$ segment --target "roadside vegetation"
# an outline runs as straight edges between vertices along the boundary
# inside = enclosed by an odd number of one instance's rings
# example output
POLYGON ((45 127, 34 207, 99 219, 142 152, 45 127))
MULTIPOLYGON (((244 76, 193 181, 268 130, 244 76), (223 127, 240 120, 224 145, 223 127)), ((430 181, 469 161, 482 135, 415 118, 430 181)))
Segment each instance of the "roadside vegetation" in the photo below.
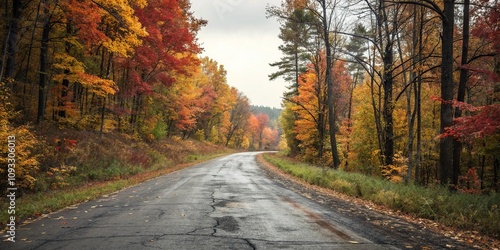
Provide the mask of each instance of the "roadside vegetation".
POLYGON ((265 154, 264 159, 289 174, 303 180, 308 183, 373 202, 377 204, 422 218, 430 219, 444 225, 463 230, 474 231, 499 239, 500 235, 500 194, 493 192, 489 194, 477 195, 458 192, 450 192, 447 188, 437 184, 426 187, 410 184, 395 183, 379 177, 373 177, 357 173, 353 173, 327 168, 322 168, 309 164, 299 162, 279 154, 265 154))
POLYGON ((451 190, 480 194, 500 191, 500 63, 500 26, 499 3, 490 1, 469 1, 455 9, 453 1, 426 1, 427 7, 412 1, 392 3, 368 1, 353 5, 348 1, 319 0, 315 1, 282 1, 281 5, 267 7, 267 14, 279 20, 282 57, 272 64, 276 72, 270 75, 271 80, 281 78, 287 82, 289 90, 284 94, 283 109, 279 121, 289 155, 312 164, 389 179, 396 182, 403 182, 426 186, 433 185, 437 182, 451 190), (347 21, 351 15, 358 16, 356 20, 347 21), (455 19, 456 26, 448 21, 455 19))

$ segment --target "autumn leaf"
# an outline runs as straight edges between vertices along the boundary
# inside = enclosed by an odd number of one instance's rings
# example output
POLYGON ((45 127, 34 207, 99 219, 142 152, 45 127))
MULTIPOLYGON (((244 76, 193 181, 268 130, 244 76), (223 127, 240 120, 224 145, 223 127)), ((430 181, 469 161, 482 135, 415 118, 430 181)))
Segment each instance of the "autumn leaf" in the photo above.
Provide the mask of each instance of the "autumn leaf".
POLYGON ((114 81, 101 78, 97 76, 84 73, 77 73, 79 81, 83 86, 87 88, 92 92, 102 97, 106 97, 108 95, 113 95, 117 92, 118 88, 116 85, 114 81))

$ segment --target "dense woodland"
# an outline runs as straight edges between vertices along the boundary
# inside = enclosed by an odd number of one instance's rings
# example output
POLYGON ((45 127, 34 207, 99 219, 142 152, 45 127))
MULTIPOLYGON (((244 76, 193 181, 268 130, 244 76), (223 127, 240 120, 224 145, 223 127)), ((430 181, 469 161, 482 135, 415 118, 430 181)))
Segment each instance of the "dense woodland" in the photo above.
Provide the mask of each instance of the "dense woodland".
POLYGON ((383 177, 394 181, 427 185, 438 183, 469 193, 499 191, 500 163, 500 7, 499 1, 467 0, 461 1, 451 0, 381 1, 365 0, 286 0, 279 6, 268 6, 267 15, 281 22, 282 59, 272 64, 277 71, 269 79, 283 78, 289 82, 289 90, 284 97, 284 109, 280 121, 290 154, 316 164, 383 177))
MULTIPOLYGON (((20 185, 25 191, 35 187, 36 181, 47 173, 71 171, 67 166, 44 165, 44 151, 36 148, 42 147, 51 152, 70 151, 81 142, 72 138, 48 138, 40 128, 58 128, 80 131, 95 131, 94 136, 99 138, 108 133, 120 133, 133 136, 152 143, 163 138, 173 138, 177 140, 199 140, 239 149, 258 149, 274 148, 279 140, 277 122, 273 125, 267 114, 252 111, 248 98, 227 83, 225 69, 214 60, 198 56, 202 52, 197 40, 197 33, 207 22, 194 17, 188 0, 94 0, 90 1, 70 0, 5 0, 0 6, 2 20, 0 33, 1 49, 1 92, 2 104, 0 108, 1 138, 16 135, 17 168, 16 173, 20 185)), ((1 149, 7 155, 7 143, 1 149)), ((8 160, 3 156, 2 163, 8 160)))
POLYGON ((0 71, 0 114, 1 138, 14 134, 19 142, 16 148, 18 166, 16 173, 22 188, 33 188, 39 174, 55 168, 66 171, 66 166, 47 166, 36 148, 40 146, 57 150, 71 149, 81 142, 67 138, 48 142, 39 128, 60 128, 78 131, 91 131, 97 139, 108 133, 123 133, 151 143, 166 138, 181 140, 193 139, 241 149, 273 149, 282 135, 280 146, 293 156, 319 165, 384 177, 394 181, 426 185, 438 183, 469 193, 498 191, 500 174, 500 4, 495 1, 472 0, 362 1, 344 0, 283 0, 281 6, 268 6, 267 15, 280 21, 283 59, 271 64, 278 69, 271 79, 282 77, 289 82, 289 90, 285 95, 279 125, 266 113, 275 114, 277 110, 264 111, 262 107, 251 107, 248 98, 227 83, 224 66, 209 58, 202 58, 196 34, 208 22, 193 16, 189 0, 6 0, 0 6, 2 15, 0 71))

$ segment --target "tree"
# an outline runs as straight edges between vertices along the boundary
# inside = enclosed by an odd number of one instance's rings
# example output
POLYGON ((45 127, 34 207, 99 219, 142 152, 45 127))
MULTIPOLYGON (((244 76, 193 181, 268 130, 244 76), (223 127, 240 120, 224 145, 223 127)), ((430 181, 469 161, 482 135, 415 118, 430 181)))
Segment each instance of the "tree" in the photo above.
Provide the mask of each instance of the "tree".
MULTIPOLYGON (((455 17, 454 12, 455 4, 455 0, 444 0, 444 7, 442 13, 442 43, 441 82, 441 99, 440 132, 444 133, 447 128, 453 126, 453 108, 451 103, 454 96, 453 68, 454 56, 453 49, 455 17)), ((441 184, 447 184, 450 182, 456 185, 458 182, 458 174, 456 169, 453 169, 453 139, 450 137, 445 137, 440 139, 440 157, 441 177, 440 175, 441 184)))
POLYGON ((229 111, 236 101, 237 96, 232 94, 231 88, 227 83, 227 77, 226 79, 227 72, 222 64, 220 65, 212 59, 208 58, 202 58, 201 62, 202 66, 201 70, 206 78, 205 83, 205 90, 213 96, 212 101, 208 102, 201 115, 197 129, 204 131, 205 139, 212 138, 212 142, 222 143, 226 143, 225 135, 227 135, 227 131, 222 132, 221 130, 227 130, 227 126, 229 125, 229 111), (217 136, 212 134, 213 131, 217 131, 217 136))
MULTIPOLYGON (((281 9, 271 7, 267 9, 268 15, 277 17, 279 21, 284 21, 280 28, 280 33, 279 38, 285 43, 279 47, 284 55, 279 62, 269 64, 274 67, 278 67, 278 71, 268 76, 272 80, 282 76, 286 82, 291 83, 288 87, 289 91, 284 94, 285 99, 290 99, 298 95, 299 75, 306 72, 311 53, 315 53, 311 48, 311 39, 314 37, 319 25, 318 21, 312 12, 292 1, 288 1, 281 9)), ((288 142, 290 149, 290 155, 294 156, 300 154, 300 143, 292 128, 288 133, 290 134, 288 142)), ((298 119, 298 115, 294 114, 290 119, 292 124, 298 119)))
MULTIPOLYGON (((338 2, 336 1, 319 0, 311 1, 301 1, 287 1, 285 5, 285 10, 294 8, 305 9, 314 15, 317 23, 317 37, 321 38, 321 45, 324 46, 324 51, 326 54, 326 71, 325 78, 323 79, 327 88, 327 99, 328 111, 329 135, 331 147, 331 151, 333 158, 332 167, 337 169, 340 164, 339 156, 337 146, 336 135, 337 127, 335 117, 333 90, 333 82, 331 70, 335 56, 332 49, 339 41, 337 36, 330 36, 333 28, 338 29, 341 22, 335 19, 335 12, 338 2), (331 22, 336 21, 336 24, 331 22)), ((318 39, 314 45, 317 46, 318 39)))
MULTIPOLYGON (((5 79, 13 79, 16 61, 17 46, 19 33, 18 25, 24 3, 22 0, 14 1, 12 3, 12 7, 10 12, 11 16, 5 16, 5 24, 7 25, 6 44, 4 44, 5 49, 3 53, 2 60, 3 64, 0 70, 0 83, 5 79)), ((8 5, 8 0, 5 4, 8 5)))
POLYGON ((140 23, 144 26, 146 31, 149 35, 142 40, 142 45, 138 47, 131 56, 125 55, 117 59, 120 66, 125 67, 127 76, 122 84, 124 91, 128 94, 122 97, 132 97, 132 103, 130 113, 130 123, 133 124, 137 122, 137 117, 142 107, 144 97, 152 94, 153 86, 158 84, 168 86, 175 82, 173 75, 177 73, 188 74, 184 67, 199 63, 194 55, 200 51, 195 41, 195 37, 199 28, 206 23, 202 20, 194 19, 188 11, 184 1, 164 0, 155 0, 148 2, 147 6, 143 8, 136 8, 137 16, 140 23))
POLYGON ((320 68, 320 72, 316 72, 313 65, 308 72, 301 75, 299 83, 298 94, 293 100, 296 105, 292 108, 298 116, 293 127, 297 138, 301 143, 299 144, 303 157, 308 161, 316 163, 324 163, 324 146, 327 127, 326 119, 327 109, 326 98, 327 100, 327 88, 319 79, 325 75, 320 73, 324 71, 325 63, 323 59, 323 67, 320 68))
POLYGON ((364 81, 364 70, 363 63, 366 62, 366 56, 364 55, 367 51, 368 48, 366 39, 362 38, 367 36, 367 32, 365 27, 360 23, 356 23, 353 32, 354 36, 350 37, 349 43, 345 46, 350 62, 348 66, 349 72, 351 76, 352 80, 350 86, 348 87, 349 99, 347 115, 346 128, 347 137, 344 155, 346 167, 349 164, 347 156, 350 150, 350 138, 352 130, 352 111, 354 88, 355 90, 356 86, 364 81))
MULTIPOLYGON (((498 146, 498 141, 500 137, 500 83, 500 64, 498 59, 500 52, 500 34, 499 30, 500 16, 498 12, 500 5, 497 3, 483 9, 479 7, 473 11, 478 12, 471 34, 481 40, 480 47, 487 49, 482 54, 476 55, 468 59, 467 29, 465 24, 463 34, 464 38, 462 48, 462 64, 460 68, 460 82, 457 100, 452 103, 455 108, 455 114, 454 125, 446 128, 441 137, 446 138, 453 138, 459 142, 455 144, 457 151, 460 144, 471 145, 476 145, 483 153, 483 155, 491 155, 493 164, 493 188, 498 190, 498 178, 500 167, 499 157, 500 153, 500 149, 498 146), (461 97, 464 86, 468 78, 468 75, 472 76, 471 81, 473 86, 481 86, 486 89, 481 98, 484 105, 480 106, 465 103, 461 97), (474 60, 483 59, 476 66, 474 60), (466 115, 461 115, 465 112, 466 115)), ((484 174, 484 163, 482 163, 482 171, 484 174)), ((464 23, 467 19, 467 15, 464 15, 464 23)))
POLYGON ((293 156, 297 156, 300 152, 299 145, 298 141, 296 137, 297 135, 294 130, 295 124, 296 119, 297 121, 297 115, 293 109, 296 105, 289 101, 284 101, 282 105, 283 109, 278 120, 279 121, 279 125, 282 130, 283 135, 286 141, 287 146, 290 151, 289 155, 293 156))
POLYGON ((328 88, 327 93, 328 112, 329 130, 331 149, 333 160, 332 168, 336 169, 339 167, 340 163, 339 155, 337 147, 337 143, 336 134, 337 128, 335 116, 334 101, 333 79, 331 69, 333 65, 333 55, 331 46, 330 37, 330 30, 332 26, 331 20, 333 19, 333 14, 336 7, 337 1, 329 2, 325 0, 319 0, 320 8, 323 13, 318 16, 322 23, 322 27, 323 31, 322 35, 324 40, 324 44, 326 53, 326 73, 325 77, 326 81, 326 84, 328 88), (327 13, 329 8, 331 13, 327 13))
MULTIPOLYGON (((304 158, 311 162, 320 163, 329 163, 333 161, 331 154, 324 158, 326 135, 329 128, 328 124, 327 87, 318 79, 323 79, 325 76, 326 61, 323 56, 319 64, 319 72, 316 72, 316 65, 311 65, 308 72, 300 76, 299 87, 299 94, 291 101, 295 104, 293 110, 299 115, 296 120, 294 129, 297 137, 301 142, 300 146, 302 150, 304 158)), ((345 62, 337 60, 333 66, 332 73, 334 88, 334 107, 336 111, 336 120, 341 121, 347 117, 348 107, 348 95, 345 94, 351 81, 345 62)))
POLYGON ((253 145, 257 144, 256 149, 260 150, 264 149, 265 141, 265 129, 268 127, 269 119, 268 115, 260 113, 258 114, 251 114, 248 120, 252 137, 253 145))
MULTIPOLYGON (((37 123, 40 123, 44 117, 45 113, 45 96, 46 90, 45 90, 47 79, 46 80, 47 70, 47 60, 48 54, 49 38, 51 26, 50 20, 52 15, 49 8, 45 6, 43 14, 43 27, 41 41, 39 65, 40 63, 39 77, 39 81, 38 102, 37 123)), ((44 4, 46 4, 48 0, 44 0, 44 4)))
MULTIPOLYGON (((442 29, 441 42, 441 81, 440 86, 441 92, 440 99, 441 103, 440 116, 440 133, 444 133, 447 127, 453 126, 453 110, 452 103, 454 95, 453 69, 454 58, 453 47, 454 39, 455 17, 455 0, 443 0, 443 8, 440 7, 437 2, 430 0, 425 0, 420 2, 408 1, 399 1, 399 3, 406 3, 420 5, 425 7, 437 13, 441 20, 442 29)), ((440 146, 439 156, 440 168, 440 182, 444 185, 450 183, 455 185, 458 181, 458 175, 457 170, 453 166, 454 153, 453 148, 453 138, 449 137, 442 137, 439 144, 440 146)))
MULTIPOLYGON (((464 102, 468 80, 468 71, 466 67, 468 63, 469 49, 470 25, 470 17, 469 13, 470 9, 470 0, 465 0, 463 8, 463 32, 461 58, 461 64, 459 82, 457 97, 457 102, 464 102)), ((461 142, 457 140, 453 140, 453 170, 452 183, 457 186, 460 173, 460 165, 462 146, 461 142)), ((454 119, 461 117, 463 112, 457 107, 454 111, 454 119)))
POLYGON ((234 144, 235 147, 241 147, 243 131, 247 130, 247 123, 250 116, 250 106, 248 98, 241 93, 238 93, 236 89, 232 88, 232 92, 236 92, 237 96, 236 102, 230 111, 230 125, 228 129, 228 133, 226 137, 226 141, 225 145, 229 146, 230 141, 239 134, 240 137, 234 139, 235 143, 234 144), (240 131, 240 133, 237 132, 240 131))
POLYGON ((297 95, 298 81, 299 74, 306 72, 306 65, 310 55, 309 56, 308 48, 312 34, 317 28, 317 21, 312 13, 306 9, 302 8, 293 8, 290 13, 284 13, 284 11, 268 8, 267 13, 272 16, 277 16, 285 20, 280 29, 280 33, 279 37, 283 42, 285 44, 279 46, 279 48, 285 56, 278 62, 269 64, 274 67, 278 67, 279 71, 269 75, 270 80, 273 80, 279 77, 283 77, 284 80, 292 84, 288 87, 291 91, 285 94, 286 97, 292 97, 297 95))

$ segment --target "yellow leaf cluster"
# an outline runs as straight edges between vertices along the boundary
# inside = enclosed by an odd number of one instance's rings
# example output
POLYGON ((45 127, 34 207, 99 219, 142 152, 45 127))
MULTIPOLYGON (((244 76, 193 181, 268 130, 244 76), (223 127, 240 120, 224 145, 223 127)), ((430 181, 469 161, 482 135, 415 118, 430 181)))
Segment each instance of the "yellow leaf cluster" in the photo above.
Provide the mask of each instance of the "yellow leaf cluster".
POLYGON ((109 1, 107 0, 95 1, 103 9, 104 21, 111 26, 117 27, 117 32, 111 36, 110 36, 103 42, 103 46, 111 52, 118 53, 126 57, 130 56, 136 47, 141 45, 142 43, 141 37, 147 36, 148 34, 137 18, 134 14, 134 5, 142 8, 148 4, 146 0, 129 1, 127 0, 115 0, 109 1))
POLYGON ((53 183, 52 181, 51 188, 54 189, 59 189, 69 185, 66 181, 71 174, 71 173, 75 172, 77 168, 73 166, 69 166, 63 165, 59 167, 51 167, 47 173, 48 176, 52 177, 53 183))
POLYGON ((400 183, 403 182, 404 177, 406 176, 408 167, 407 166, 407 161, 409 160, 400 153, 398 153, 394 155, 394 164, 383 166, 381 170, 383 176, 387 179, 391 181, 396 183, 400 183))
POLYGON ((85 67, 84 63, 78 60, 74 57, 66 53, 57 53, 54 58, 55 62, 52 66, 56 69, 65 71, 69 71, 69 73, 54 74, 53 80, 57 82, 61 82, 65 79, 71 82, 78 82, 80 83, 91 92, 96 94, 99 96, 104 97, 108 95, 113 95, 117 92, 118 88, 115 82, 111 80, 101 78, 97 76, 85 73, 85 67))
POLYGON ((54 59, 55 63, 51 66, 56 69, 65 70, 67 70, 73 73, 83 73, 85 70, 85 64, 79 61, 74 57, 66 53, 56 53, 54 57, 54 59))
MULTIPOLYGON (((0 137, 2 141, 0 144, 0 149, 1 155, 6 156, 10 153, 14 154, 14 158, 0 157, 0 165, 5 166, 9 166, 6 164, 15 164, 15 187, 19 188, 32 189, 34 188, 36 179, 35 177, 39 168, 38 156, 31 152, 39 143, 38 139, 28 130, 27 126, 20 126, 14 127, 9 120, 11 109, 9 104, 10 94, 5 82, 0 82, 0 95, 2 102, 0 102, 0 137), (7 140, 11 140, 13 144, 9 145, 7 140), (9 159, 14 159, 15 162, 9 162, 9 159)), ((0 173, 5 173, 7 168, 0 168, 0 173)), ((0 186, 2 186, 7 179, 0 180, 0 186)))
POLYGON ((115 82, 111 80, 105 79, 99 77, 94 75, 84 74, 79 74, 79 80, 78 80, 83 86, 87 88, 92 92, 99 96, 104 97, 106 97, 109 93, 109 95, 113 95, 117 92, 118 88, 115 82))
MULTIPOLYGON (((32 150, 38 142, 37 138, 28 130, 26 126, 14 127, 10 126, 5 120, 5 116, 4 112, 1 112, 0 117, 3 125, 0 132, 0 138, 6 139, 0 146, 2 155, 8 155, 10 149, 7 143, 7 139, 10 135, 15 137, 15 158, 15 187, 19 188, 32 189, 35 187, 36 178, 39 167, 38 156, 33 154, 32 150)), ((0 160, 0 164, 3 166, 7 166, 9 158, 3 156, 0 160)), ((7 171, 3 168, 0 169, 0 173, 7 171)))

